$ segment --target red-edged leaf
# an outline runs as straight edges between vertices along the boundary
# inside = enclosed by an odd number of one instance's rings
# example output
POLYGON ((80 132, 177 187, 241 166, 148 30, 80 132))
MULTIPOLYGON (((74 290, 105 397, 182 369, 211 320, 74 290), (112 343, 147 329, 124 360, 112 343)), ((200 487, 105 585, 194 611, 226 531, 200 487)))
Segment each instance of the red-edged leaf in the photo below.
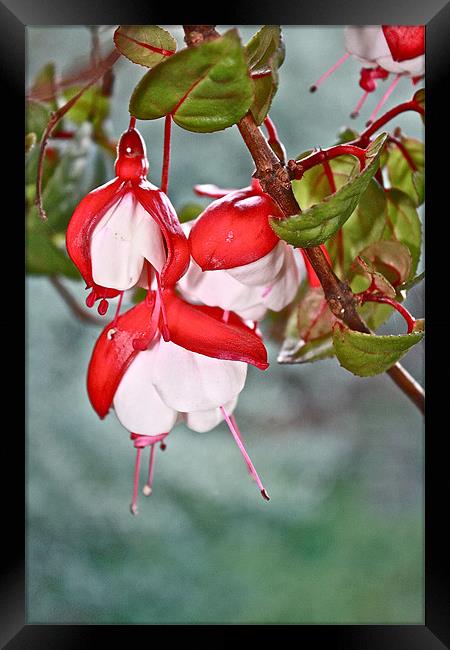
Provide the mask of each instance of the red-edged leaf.
POLYGON ((402 61, 412 59, 424 54, 425 48, 425 26, 420 26, 384 25, 382 29, 394 61, 402 61))
POLYGON ((191 351, 214 358, 241 361, 254 365, 263 370, 268 367, 266 348, 258 335, 244 324, 235 314, 230 314, 228 323, 222 322, 223 311, 219 309, 188 304, 171 292, 164 292, 163 298, 166 311, 168 326, 172 342, 191 351))
POLYGON ((189 239, 192 256, 203 270, 228 269, 248 264, 257 260, 270 252, 279 241, 269 224, 269 216, 281 218, 282 214, 276 205, 268 195, 263 193, 256 194, 253 188, 245 188, 228 194, 224 197, 213 202, 204 210, 191 230, 189 239))
POLYGON ((113 322, 107 325, 96 342, 88 369, 87 382, 88 395, 94 409, 102 419, 106 416, 111 406, 117 388, 125 372, 138 352, 137 346, 132 342, 138 340, 147 341, 151 335, 151 318, 155 301, 145 300, 119 317, 115 323, 113 322))
POLYGON ((114 289, 106 288, 96 284, 93 280, 90 247, 91 236, 96 226, 108 209, 121 195, 127 191, 126 184, 122 179, 116 178, 87 194, 78 205, 75 210, 68 225, 66 236, 66 247, 69 255, 83 277, 88 287, 93 287, 98 298, 110 298, 116 296, 121 292, 114 289))
POLYGON ((174 208, 165 193, 151 185, 148 181, 142 180, 139 184, 134 186, 135 195, 141 204, 160 226, 167 248, 167 260, 161 272, 161 284, 163 288, 172 287, 188 269, 190 258, 189 245, 181 226, 174 208))

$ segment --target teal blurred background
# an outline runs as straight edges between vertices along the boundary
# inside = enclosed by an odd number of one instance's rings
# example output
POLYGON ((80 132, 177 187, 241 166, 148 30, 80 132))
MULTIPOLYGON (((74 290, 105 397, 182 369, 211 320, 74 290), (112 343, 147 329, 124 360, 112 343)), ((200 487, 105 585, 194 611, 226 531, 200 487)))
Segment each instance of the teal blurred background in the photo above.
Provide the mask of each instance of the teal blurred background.
MULTIPOLYGON (((141 496, 139 517, 132 517, 129 512, 135 451, 125 431, 112 414, 101 422, 89 405, 85 387, 86 369, 99 329, 76 320, 46 278, 27 279, 27 549, 28 623, 423 623, 423 424, 421 415, 387 376, 359 380, 330 360, 311 365, 281 366, 276 364, 277 345, 269 344, 271 368, 263 373, 251 367, 236 413, 249 452, 272 498, 268 504, 262 500, 227 429, 223 425, 203 435, 179 426, 170 434, 166 452, 157 452, 154 494, 149 500, 141 496)), ((280 72, 280 86, 271 113, 291 158, 313 146, 330 146, 344 124, 361 130, 376 101, 374 97, 356 123, 347 118, 360 96, 357 61, 350 60, 314 95, 307 89, 343 52, 343 28, 287 26, 284 31, 287 58, 280 72)), ((235 127, 216 134, 193 134, 174 127, 169 193, 176 208, 194 199, 192 185, 209 181, 229 188, 246 186, 254 167, 235 127)), ((84 27, 29 27, 28 32, 28 68, 29 80, 46 61, 55 60, 60 70, 90 52, 90 34, 84 27)), ((145 70, 124 60, 118 63, 111 121, 116 138, 128 125, 128 97, 145 70)), ((162 151, 163 121, 138 124, 146 140, 151 164, 150 179, 159 185, 162 151)), ((420 345, 404 359, 404 365, 423 383, 423 349, 420 345)), ((416 115, 406 115, 397 121, 409 136, 423 137, 422 124, 416 115)), ((423 316, 423 291, 416 287, 406 302, 416 316, 423 316)), ((411 97, 412 85, 403 79, 386 108, 411 97)), ((64 281, 81 303, 85 296, 82 283, 64 281)), ((240 30, 245 42, 257 28, 245 27, 240 30)), ((103 34, 105 53, 112 30, 103 34)), ((388 331, 402 326, 394 317, 388 331)), ((173 31, 182 44, 181 30, 173 31)))

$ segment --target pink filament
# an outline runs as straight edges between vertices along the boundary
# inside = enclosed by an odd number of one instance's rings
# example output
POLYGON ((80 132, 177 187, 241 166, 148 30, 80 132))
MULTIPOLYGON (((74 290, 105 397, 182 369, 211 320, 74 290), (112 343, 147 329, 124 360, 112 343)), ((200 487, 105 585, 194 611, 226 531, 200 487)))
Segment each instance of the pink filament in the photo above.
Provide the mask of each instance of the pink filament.
POLYGON ((398 83, 402 75, 398 74, 390 85, 381 99, 376 106, 369 119, 365 126, 368 126, 373 123, 378 113, 382 107, 386 102, 398 83))
POLYGON ((224 310, 222 318, 222 320, 224 323, 228 323, 230 312, 229 310, 224 310))
POLYGON ((228 414, 223 406, 219 407, 231 432, 240 451, 245 461, 249 471, 253 478, 257 484, 264 499, 269 500, 269 497, 250 458, 245 448, 239 433, 237 430, 233 421, 228 414))
POLYGON ((149 463, 149 467, 148 478, 143 490, 146 496, 150 496, 152 492, 153 477, 154 473, 155 454, 156 448, 155 443, 151 444, 149 463))
POLYGON ((316 82, 316 83, 311 86, 310 90, 313 92, 334 72, 348 59, 350 55, 349 53, 345 53, 341 58, 322 75, 316 82))
POLYGON ((354 110, 351 112, 350 117, 353 118, 357 118, 361 109, 365 102, 369 94, 369 91, 365 91, 361 97, 360 98, 354 110))
POLYGON ((264 299, 272 290, 273 289, 273 285, 271 285, 267 287, 266 286, 262 293, 261 297, 264 299))
POLYGON ((135 463, 134 478, 133 491, 132 502, 130 506, 130 510, 133 515, 137 515, 138 511, 137 506, 137 501, 139 478, 140 466, 142 447, 137 447, 136 459, 135 463))

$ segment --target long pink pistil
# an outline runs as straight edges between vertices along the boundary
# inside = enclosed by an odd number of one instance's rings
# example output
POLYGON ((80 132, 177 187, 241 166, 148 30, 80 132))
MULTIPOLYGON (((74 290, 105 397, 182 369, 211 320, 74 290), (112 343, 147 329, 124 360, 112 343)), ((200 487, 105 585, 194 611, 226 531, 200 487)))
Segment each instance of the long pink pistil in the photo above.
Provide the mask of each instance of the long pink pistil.
POLYGON ((140 466, 142 449, 141 447, 137 447, 135 466, 134 473, 133 493, 132 500, 130 507, 131 514, 136 515, 138 514, 137 501, 139 480, 140 466))
POLYGON ((353 111, 349 114, 352 119, 356 119, 359 115, 359 113, 367 98, 369 94, 369 91, 365 91, 359 100, 353 111))
POLYGON ((386 102, 392 93, 399 81, 402 75, 398 73, 395 78, 388 88, 383 96, 376 106, 371 115, 369 119, 366 123, 366 126, 370 126, 374 121, 377 115, 382 107, 386 102))
POLYGON ((156 447, 155 443, 153 443, 150 450, 149 467, 148 478, 146 483, 143 488, 143 494, 146 496, 150 496, 152 493, 153 478, 154 472, 155 455, 156 447))
POLYGON ((320 84, 321 84, 334 72, 348 59, 350 55, 349 53, 345 53, 341 58, 322 75, 310 88, 310 92, 315 92, 318 88, 320 84))
POLYGON ((237 430, 232 420, 223 406, 219 407, 229 428, 251 474, 257 484, 264 499, 268 501, 270 498, 262 483, 258 474, 245 448, 239 432, 237 430))

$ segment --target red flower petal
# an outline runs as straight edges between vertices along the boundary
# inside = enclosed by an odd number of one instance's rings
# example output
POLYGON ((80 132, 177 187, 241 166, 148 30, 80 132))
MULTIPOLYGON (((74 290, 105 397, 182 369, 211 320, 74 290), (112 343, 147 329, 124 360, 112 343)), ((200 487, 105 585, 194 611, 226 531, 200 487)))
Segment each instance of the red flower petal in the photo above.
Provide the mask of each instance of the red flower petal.
POLYGON ((116 178, 94 190, 84 197, 75 209, 67 228, 66 237, 66 246, 69 255, 83 277, 88 287, 93 287, 97 298, 109 298, 117 296, 121 291, 100 286, 93 281, 90 248, 91 237, 94 229, 107 210, 119 197, 125 191, 125 183, 121 178, 116 178))
POLYGON ((179 222, 176 212, 166 194, 152 185, 147 180, 142 180, 139 184, 133 185, 136 198, 158 224, 164 237, 167 249, 167 260, 161 272, 161 284, 163 288, 172 287, 188 269, 190 259, 189 244, 179 222))
POLYGON ((146 299, 120 316, 115 323, 113 322, 107 325, 96 342, 88 369, 87 384, 88 394, 94 409, 102 419, 106 416, 112 403, 117 388, 125 372, 136 355, 139 351, 134 341, 150 341, 156 331, 151 332, 151 318, 155 301, 146 299))
POLYGON ((215 358, 241 361, 254 365, 263 370, 268 367, 267 356, 267 350, 258 335, 245 325, 241 319, 235 314, 230 314, 228 323, 222 322, 223 310, 213 307, 208 307, 188 304, 177 296, 173 291, 166 291, 163 295, 171 341, 185 349, 215 358))
POLYGON ((425 50, 425 26, 411 26, 389 25, 387 26, 382 26, 383 32, 392 55, 394 61, 402 61, 412 59, 424 54, 425 50))
POLYGON ((272 250, 279 240, 269 225, 269 216, 282 217, 280 210, 268 195, 263 193, 257 194, 253 188, 245 188, 231 193, 220 199, 213 202, 204 210, 191 230, 189 238, 192 256, 203 270, 210 270, 227 269, 245 265, 258 260, 272 250))

